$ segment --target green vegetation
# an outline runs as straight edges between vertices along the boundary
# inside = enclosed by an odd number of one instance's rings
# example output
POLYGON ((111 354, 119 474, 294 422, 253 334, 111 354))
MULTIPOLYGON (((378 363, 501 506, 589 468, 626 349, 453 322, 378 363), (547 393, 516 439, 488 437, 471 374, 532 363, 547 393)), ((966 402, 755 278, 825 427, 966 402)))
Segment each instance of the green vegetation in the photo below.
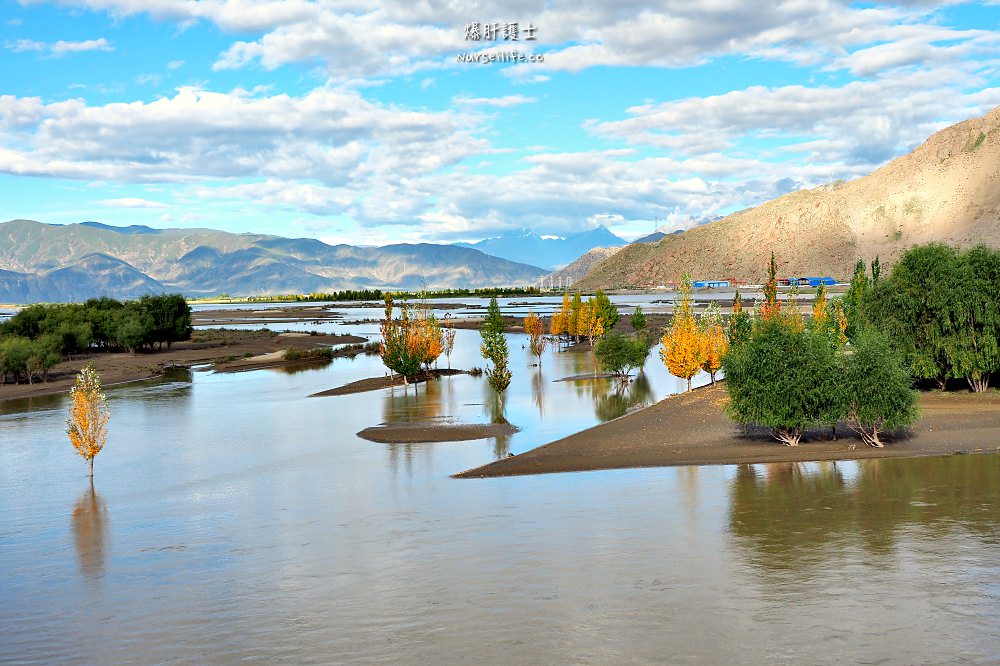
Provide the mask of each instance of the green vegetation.
POLYGON ((873 330, 860 332, 852 345, 850 352, 842 357, 841 364, 846 413, 851 427, 860 435, 866 444, 881 448, 880 432, 896 430, 913 424, 917 420, 916 393, 910 387, 910 376, 904 365, 902 354, 892 348, 886 334, 873 330))
POLYGON ((835 424, 844 414, 844 394, 838 374, 837 348, 832 337, 792 327, 781 315, 758 321, 751 337, 745 343, 732 347, 722 363, 730 398, 729 415, 737 422, 745 425, 754 424, 770 428, 775 438, 790 446, 798 445, 804 431, 810 428, 835 424))
MULTIPOLYGON (((457 297, 512 297, 536 295, 542 293, 538 287, 494 287, 467 289, 446 289, 415 291, 398 291, 374 289, 348 290, 329 292, 317 292, 309 294, 283 294, 256 296, 233 300, 249 302, 271 302, 382 301, 387 295, 396 300, 402 300, 457 297)), ((227 295, 222 295, 210 300, 229 299, 227 295)))
POLYGON ((290 361, 305 360, 332 360, 335 355, 333 347, 321 347, 316 349, 304 350, 299 350, 291 348, 286 349, 283 356, 284 360, 290 361))
POLYGON ((967 145, 964 150, 970 153, 976 151, 983 143, 987 135, 984 132, 980 131, 977 136, 975 140, 970 141, 967 145))
POLYGON ((137 351, 170 346, 175 342, 189 339, 191 332, 191 313, 187 303, 181 295, 146 296, 134 301, 120 301, 108 298, 92 299, 82 304, 34 305, 24 309, 0 326, 0 384, 11 379, 16 382, 47 378, 48 370, 64 358, 95 350, 103 351, 124 350, 133 354, 137 351))
POLYGON ((594 314, 601 323, 601 331, 606 332, 611 331, 620 318, 617 308, 602 290, 598 288, 591 302, 591 306, 594 310, 594 314))
POLYGON ((496 297, 494 296, 490 301, 486 316, 481 326, 481 334, 482 340, 480 348, 482 357, 492 362, 493 366, 485 370, 485 374, 489 383, 499 395, 506 390, 510 383, 512 375, 508 367, 509 352, 503 332, 504 326, 496 297))
POLYGON ((864 302, 864 315, 848 329, 852 334, 869 325, 888 334, 895 348, 902 352, 909 372, 918 379, 933 379, 944 390, 949 379, 965 379, 974 391, 981 392, 987 389, 991 375, 1000 369, 1000 269, 1000 252, 979 245, 963 253, 943 244, 929 244, 911 248, 869 294, 864 302))
POLYGON ((641 331, 645 329, 647 325, 647 320, 642 310, 641 306, 636 306, 632 316, 630 322, 634 330, 641 331))
POLYGON ((650 349, 644 337, 636 337, 628 336, 618 333, 610 333, 595 344, 595 356, 600 365, 605 371, 613 373, 622 378, 626 378, 632 370, 643 366, 649 353, 650 349))

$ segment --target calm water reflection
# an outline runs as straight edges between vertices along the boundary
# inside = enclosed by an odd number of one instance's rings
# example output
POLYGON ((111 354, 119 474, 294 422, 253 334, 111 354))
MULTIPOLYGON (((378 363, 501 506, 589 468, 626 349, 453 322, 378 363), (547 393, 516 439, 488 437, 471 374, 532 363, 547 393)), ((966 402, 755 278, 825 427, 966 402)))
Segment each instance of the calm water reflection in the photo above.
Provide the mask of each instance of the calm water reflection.
MULTIPOLYGON (((381 372, 377 359, 361 358, 292 374, 270 371, 220 375, 201 373, 109 390, 113 427, 108 446, 97 460, 94 492, 64 433, 64 396, 0 412, 0 438, 6 455, 0 479, 0 662, 53 663, 405 662, 410 663, 695 663, 997 662, 1000 650, 1000 456, 978 456, 854 463, 632 470, 457 482, 449 474, 554 439, 660 397, 676 385, 653 365, 622 391, 608 381, 555 382, 560 378, 593 370, 587 354, 549 354, 538 371, 513 337, 515 383, 501 404, 480 378, 462 375, 404 390, 328 398, 305 398, 311 393, 381 372), (381 422, 428 419, 472 423, 505 419, 523 429, 507 439, 393 446, 360 440, 353 433, 381 422)), ((461 331, 453 367, 479 365, 473 337, 461 331)))
POLYGON ((77 554, 82 574, 88 578, 99 578, 104 574, 108 521, 106 504, 100 495, 91 486, 81 495, 72 512, 72 523, 77 554))

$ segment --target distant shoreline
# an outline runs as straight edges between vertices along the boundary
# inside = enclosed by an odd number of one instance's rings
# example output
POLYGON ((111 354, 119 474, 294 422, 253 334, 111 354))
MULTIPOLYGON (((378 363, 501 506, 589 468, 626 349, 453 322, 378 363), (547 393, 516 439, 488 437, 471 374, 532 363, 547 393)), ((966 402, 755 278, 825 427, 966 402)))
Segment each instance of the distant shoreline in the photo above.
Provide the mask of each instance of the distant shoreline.
POLYGON ((455 474, 454 478, 481 478, 579 471, 671 466, 791 462, 930 456, 963 453, 1000 453, 1000 392, 992 391, 985 394, 927 392, 920 395, 921 419, 907 436, 889 441, 883 449, 868 447, 846 427, 838 427, 838 440, 828 440, 828 433, 816 433, 812 442, 807 437, 799 447, 788 447, 768 438, 764 431, 755 431, 748 435, 725 415, 726 391, 722 383, 667 398, 648 408, 571 435, 518 455, 455 474))

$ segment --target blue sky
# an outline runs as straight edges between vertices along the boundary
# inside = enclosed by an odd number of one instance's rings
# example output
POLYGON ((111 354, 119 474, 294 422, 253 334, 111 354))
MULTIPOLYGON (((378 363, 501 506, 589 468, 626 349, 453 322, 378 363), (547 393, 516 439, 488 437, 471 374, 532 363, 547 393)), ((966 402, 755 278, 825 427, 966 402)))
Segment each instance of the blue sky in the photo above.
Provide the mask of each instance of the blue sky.
POLYGON ((578 0, 486 2, 247 0, 36 0, 0 4, 0 206, 0 219, 27 218, 60 224, 88 220, 159 227, 205 227, 356 243, 475 240, 522 226, 560 235, 604 224, 627 239, 664 227, 680 228, 799 189, 868 173, 942 128, 1000 105, 1000 4, 915 2, 896 5, 809 0, 751 3, 727 0, 596 3, 578 0), (469 23, 518 23, 521 40, 466 40, 469 23), (515 52, 543 61, 483 64, 458 62, 458 55, 515 52), (527 25, 536 27, 535 40, 524 40, 527 25))

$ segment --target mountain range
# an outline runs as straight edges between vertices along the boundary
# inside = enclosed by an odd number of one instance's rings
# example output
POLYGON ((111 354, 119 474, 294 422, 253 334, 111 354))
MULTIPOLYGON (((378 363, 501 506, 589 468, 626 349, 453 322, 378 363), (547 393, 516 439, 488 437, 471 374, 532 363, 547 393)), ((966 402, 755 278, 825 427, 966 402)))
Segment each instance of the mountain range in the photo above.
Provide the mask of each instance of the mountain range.
POLYGON ((531 229, 518 229, 474 243, 457 243, 456 245, 476 249, 493 256, 515 261, 522 260, 530 260, 532 264, 552 270, 565 266, 587 252, 597 247, 617 247, 626 245, 626 241, 615 235, 602 225, 593 229, 561 237, 542 235, 531 229))
POLYGON ((452 245, 420 244, 399 244, 376 247, 329 245, 314 239, 295 239, 256 234, 236 234, 208 229, 155 229, 143 226, 116 227, 95 222, 64 225, 46 224, 29 220, 14 220, 0 224, 0 302, 74 301, 104 295, 127 299, 146 293, 179 292, 189 296, 228 294, 235 296, 283 293, 302 293, 367 288, 477 287, 533 284, 545 271, 538 267, 491 256, 474 249, 452 245))
POLYGON ((915 149, 866 176, 853 180, 797 191, 675 235, 669 235, 652 244, 633 244, 597 263, 577 285, 585 289, 656 285, 677 280, 685 271, 697 278, 733 278, 755 282, 763 281, 772 251, 782 276, 827 275, 848 280, 858 257, 868 261, 878 255, 883 266, 890 266, 910 246, 934 241, 964 247, 980 243, 1000 247, 1000 106, 979 118, 970 119, 937 132, 915 149))

